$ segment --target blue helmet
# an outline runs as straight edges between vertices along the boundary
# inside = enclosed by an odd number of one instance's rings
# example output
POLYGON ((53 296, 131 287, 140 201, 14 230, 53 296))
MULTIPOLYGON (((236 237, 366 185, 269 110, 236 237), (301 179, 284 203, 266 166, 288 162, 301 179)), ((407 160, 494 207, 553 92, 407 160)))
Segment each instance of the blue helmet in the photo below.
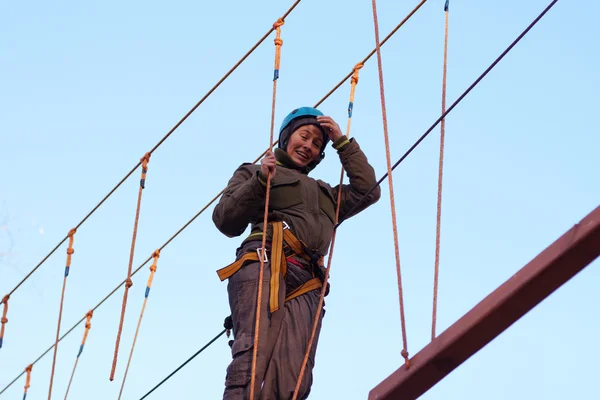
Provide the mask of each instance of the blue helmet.
POLYGON ((320 128, 323 135, 323 142, 320 159, 312 163, 312 169, 324 158, 324 150, 329 140, 329 136, 317 121, 316 117, 325 115, 322 112, 315 108, 311 107, 301 107, 294 110, 285 117, 280 128, 279 135, 279 140, 278 147, 284 150, 286 150, 289 139, 293 132, 300 127, 306 125, 314 125, 320 128))

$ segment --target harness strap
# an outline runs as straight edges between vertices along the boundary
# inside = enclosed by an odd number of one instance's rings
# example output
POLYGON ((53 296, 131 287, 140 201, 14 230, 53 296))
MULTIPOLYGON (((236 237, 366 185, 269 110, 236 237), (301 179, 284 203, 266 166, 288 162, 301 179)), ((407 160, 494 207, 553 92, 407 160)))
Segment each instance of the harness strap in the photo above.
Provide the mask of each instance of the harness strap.
MULTIPOLYGON (((281 276, 285 277, 287 274, 287 262, 286 258, 290 252, 308 261, 314 261, 317 265, 322 265, 323 257, 315 260, 308 254, 306 246, 288 229, 283 229, 283 222, 270 222, 272 230, 270 267, 271 269, 269 301, 271 313, 279 310, 278 297, 281 276)), ((227 279, 233 275, 248 262, 255 261, 260 261, 258 252, 248 252, 234 262, 227 266, 218 270, 217 273, 221 281, 227 279)), ((315 277, 297 288, 288 295, 285 300, 286 302, 307 292, 318 289, 322 287, 322 283, 319 278, 315 277)))

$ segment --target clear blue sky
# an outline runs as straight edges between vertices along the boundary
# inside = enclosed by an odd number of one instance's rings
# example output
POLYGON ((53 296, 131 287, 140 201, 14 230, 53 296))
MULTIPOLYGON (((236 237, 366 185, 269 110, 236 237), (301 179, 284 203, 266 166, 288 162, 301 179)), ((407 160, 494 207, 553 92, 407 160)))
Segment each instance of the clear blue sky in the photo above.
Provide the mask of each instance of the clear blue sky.
MULTIPOLYGON (((290 5, 292 1, 168 2, 12 2, 5 4, 0 20, 0 224, 0 296, 9 291, 227 71, 290 5)), ((600 203, 600 134, 596 120, 599 101, 598 2, 560 2, 447 119, 447 130, 438 332, 444 330, 600 203)), ((274 48, 272 35, 152 156, 144 195, 134 264, 135 268, 220 191, 240 162, 251 161, 268 145, 274 48)), ((379 203, 343 225, 337 241, 311 399, 360 399, 401 364, 401 334, 387 181, 379 203)), ((422 397, 426 399, 597 399, 598 316, 600 270, 598 260, 422 397)), ((221 330, 228 308, 225 283, 219 282, 215 270, 231 262, 241 238, 229 239, 218 233, 211 220, 212 206, 162 252, 123 398, 136 400, 221 330)), ((292 108, 315 103, 375 46, 370 2, 303 0, 282 28, 283 47, 275 125, 292 108)), ((382 50, 392 159, 396 161, 440 114, 444 14, 442 1, 429 1, 382 50)), ((394 173, 409 345, 411 356, 428 343, 431 321, 439 133, 437 129, 394 173)), ((64 333, 126 275, 139 177, 139 170, 77 231, 63 317, 64 333)), ((548 4, 547 0, 491 2, 451 2, 447 101, 452 102, 548 4)), ((7 384, 54 341, 65 258, 64 244, 11 298, 4 346, 0 351, 0 389, 7 384)), ((135 278, 128 305, 116 381, 108 382, 122 298, 121 290, 94 313, 92 329, 71 390, 70 399, 117 399, 149 272, 146 266, 135 278)), ((224 337, 152 395, 151 399, 218 399, 222 392, 225 369, 231 357, 224 337)), ((362 71, 356 95, 352 132, 381 176, 386 168, 376 63, 373 57, 362 71)), ((63 398, 83 332, 83 325, 60 344, 52 398, 63 398)), ((418 1, 378 1, 382 36, 397 24, 418 1)), ((46 399, 52 358, 51 352, 34 367, 28 399, 46 399)), ((321 107, 345 127, 349 82, 321 107)), ((339 163, 332 149, 313 175, 333 183, 339 177, 339 163)), ((0 398, 20 398, 24 376, 0 398)))

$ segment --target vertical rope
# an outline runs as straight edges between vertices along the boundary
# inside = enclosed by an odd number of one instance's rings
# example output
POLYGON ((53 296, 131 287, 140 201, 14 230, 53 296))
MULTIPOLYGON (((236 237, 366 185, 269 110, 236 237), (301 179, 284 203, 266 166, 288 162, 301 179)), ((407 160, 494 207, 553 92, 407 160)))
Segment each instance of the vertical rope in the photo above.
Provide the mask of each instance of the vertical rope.
MULTIPOLYGON (((437 309, 439 272, 440 247, 441 237, 441 223, 442 201, 443 168, 445 136, 445 118, 442 118, 440 128, 440 152, 439 161, 438 184, 437 207, 436 234, 435 260, 434 273, 433 307, 432 318, 432 333, 431 340, 435 339, 436 335, 437 309)), ((443 70, 442 95, 442 116, 446 111, 446 95, 447 61, 448 31, 449 9, 449 0, 446 0, 444 8, 445 14, 445 32, 444 47, 443 70)))
POLYGON ((24 391, 23 400, 26 400, 27 392, 30 386, 31 377, 31 373, 33 366, 33 364, 30 364, 30 365, 26 367, 25 372, 27 373, 25 386, 24 387, 24 391))
POLYGON ((3 341, 5 330, 5 325, 8 321, 7 317, 8 305, 8 301, 10 297, 9 293, 3 297, 3 298, 1 303, 5 305, 4 306, 1 321, 0 319, 1 324, 0 333, 0 348, 2 348, 3 341))
POLYGON ((60 335, 60 331, 62 315, 64 300, 66 284, 70 268, 72 255, 74 252, 73 246, 74 238, 74 234, 76 233, 76 229, 74 228, 70 230, 68 235, 69 241, 69 245, 67 251, 67 258, 62 290, 59 313, 56 336, 54 348, 53 363, 52 363, 50 380, 48 396, 48 400, 51 400, 53 381, 54 376, 57 354, 58 344, 60 335))
POLYGON ((67 399, 75 372, 78 364, 79 358, 83 351, 89 332, 91 328, 91 319, 93 315, 93 310, 90 310, 86 315, 86 321, 84 335, 76 359, 72 372, 67 389, 65 395, 65 400, 67 399))
MULTIPOLYGON (((256 377, 256 367, 259 339, 259 335, 261 308, 262 292, 264 269, 264 257, 266 249, 266 238, 268 219, 268 208, 270 199, 271 173, 268 173, 267 180, 264 217, 263 218, 263 230, 260 263, 258 284, 257 297, 257 306, 255 322, 255 327, 253 353, 251 372, 250 400, 254 400, 255 385, 256 377)), ((273 148, 276 95, 277 82, 279 75, 281 48, 283 42, 281 38, 281 27, 284 23, 284 19, 280 18, 273 25, 276 31, 276 38, 274 39, 275 49, 275 59, 272 102, 269 148, 273 148)))
MULTIPOLYGON (((317 310, 314 317, 312 330, 311 334, 300 370, 292 400, 296 400, 298 395, 305 370, 315 337, 319 319, 322 309, 331 267, 337 231, 336 227, 333 232, 332 237, 329 256, 324 279, 317 310)), ((363 67, 363 63, 358 63, 354 68, 351 83, 350 97, 348 109, 348 120, 345 138, 349 138, 356 86, 358 82, 359 74, 359 70, 363 67)), ((338 225, 341 201, 341 197, 344 174, 344 169, 342 165, 337 197, 337 202, 334 227, 338 225)))
POLYGON ((128 271, 125 287, 122 306, 122 310, 116 340, 114 355, 110 377, 110 381, 114 381, 120 341, 124 320, 129 289, 133 284, 131 278, 133 261, 140 211, 141 202, 143 189, 145 188, 145 181, 148 168, 148 164, 150 157, 150 153, 146 153, 141 159, 142 165, 142 171, 138 196, 135 220, 134 224, 128 271))
POLYGON ((382 114, 388 173, 388 179, 389 185, 392 220, 396 266, 398 282, 399 300, 402 331, 403 349, 401 353, 405 360, 406 367, 409 367, 409 356, 407 348, 406 327, 405 321, 403 297, 401 273, 399 248, 396 219, 394 194, 389 144, 384 88, 381 55, 379 36, 379 31, 376 4, 376 0, 372 0, 372 4, 374 24, 375 31, 376 49, 378 63, 378 67, 382 114))
POLYGON ((152 256, 154 260, 153 263, 150 267, 150 274, 148 279, 147 286, 145 292, 145 297, 136 329, 125 372, 120 390, 118 399, 120 400, 122 395, 125 383, 127 376, 138 335, 145 309, 155 273, 157 268, 157 262, 160 255, 160 250, 156 249, 152 256))

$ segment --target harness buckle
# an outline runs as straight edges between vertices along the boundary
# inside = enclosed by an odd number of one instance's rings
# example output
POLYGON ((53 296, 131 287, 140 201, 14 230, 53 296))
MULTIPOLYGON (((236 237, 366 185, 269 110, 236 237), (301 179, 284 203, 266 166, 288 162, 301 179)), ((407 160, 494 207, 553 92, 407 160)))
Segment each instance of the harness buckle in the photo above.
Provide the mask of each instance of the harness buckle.
POLYGON ((262 252, 262 248, 257 248, 256 251, 258 255, 259 259, 259 261, 262 257, 265 263, 269 262, 266 250, 264 254, 261 254, 262 252), (264 258, 263 256, 264 255, 264 258))
POLYGON ((290 229, 290 227, 286 221, 282 221, 283 226, 283 230, 290 229))

